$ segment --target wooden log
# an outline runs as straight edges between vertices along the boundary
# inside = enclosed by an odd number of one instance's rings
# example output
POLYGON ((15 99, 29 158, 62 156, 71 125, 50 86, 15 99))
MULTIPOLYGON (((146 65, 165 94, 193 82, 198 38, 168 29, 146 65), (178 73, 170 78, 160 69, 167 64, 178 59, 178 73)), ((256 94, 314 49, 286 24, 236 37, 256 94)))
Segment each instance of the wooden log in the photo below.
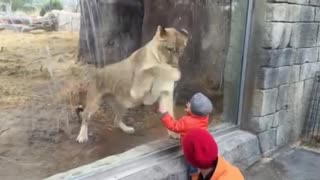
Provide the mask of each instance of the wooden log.
POLYGON ((9 24, 26 24, 24 25, 30 24, 30 19, 21 17, 2 17, 1 19, 0 17, 0 22, 3 21, 8 23, 9 24))
POLYGON ((56 31, 58 26, 57 18, 52 14, 48 13, 49 14, 43 17, 30 20, 28 18, 28 21, 26 20, 27 18, 16 18, 18 17, 11 18, 9 17, 1 18, 2 23, 3 22, 8 22, 0 24, 0 27, 3 29, 14 30, 14 31, 23 32, 29 32, 33 30, 42 29, 46 31, 56 31))

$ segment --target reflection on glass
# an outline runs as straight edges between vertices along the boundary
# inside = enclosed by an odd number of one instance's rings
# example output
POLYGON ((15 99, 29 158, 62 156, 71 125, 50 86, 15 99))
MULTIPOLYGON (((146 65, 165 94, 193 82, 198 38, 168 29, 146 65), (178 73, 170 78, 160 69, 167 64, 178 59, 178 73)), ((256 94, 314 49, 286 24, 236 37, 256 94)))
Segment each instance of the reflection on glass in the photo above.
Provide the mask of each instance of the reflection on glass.
POLYGON ((51 0, 26 0, 12 1, 0 0, 0 118, 1 124, 0 132, 0 175, 17 179, 40 179, 112 155, 120 153, 142 144, 167 137, 167 132, 159 120, 159 115, 156 111, 157 105, 131 108, 124 117, 124 123, 135 128, 135 133, 130 135, 113 126, 114 113, 108 101, 103 101, 99 109, 93 116, 89 126, 89 142, 82 144, 75 143, 80 127, 75 110, 85 100, 88 75, 102 67, 118 62, 127 57, 150 41, 157 29, 158 25, 180 29, 185 28, 189 33, 188 46, 179 61, 179 67, 182 73, 181 80, 177 83, 174 95, 175 106, 175 114, 177 118, 184 114, 185 103, 197 92, 201 92, 209 97, 214 104, 215 110, 211 118, 213 127, 226 122, 235 124, 237 119, 243 38, 246 12, 246 1, 214 0, 199 1, 127 0, 102 1, 94 0, 51 0), (87 64, 91 67, 85 71, 81 67, 87 64))

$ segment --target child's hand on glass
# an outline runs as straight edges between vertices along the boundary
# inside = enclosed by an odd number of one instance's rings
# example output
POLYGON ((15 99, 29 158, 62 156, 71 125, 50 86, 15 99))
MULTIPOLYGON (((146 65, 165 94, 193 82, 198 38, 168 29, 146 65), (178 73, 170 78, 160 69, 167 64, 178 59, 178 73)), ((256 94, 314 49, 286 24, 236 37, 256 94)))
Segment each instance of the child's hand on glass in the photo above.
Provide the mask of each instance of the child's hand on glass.
POLYGON ((162 114, 166 113, 167 111, 165 107, 163 106, 165 105, 159 105, 158 111, 162 114))
POLYGON ((189 101, 186 105, 185 111, 188 113, 192 112, 191 111, 191 107, 189 101))

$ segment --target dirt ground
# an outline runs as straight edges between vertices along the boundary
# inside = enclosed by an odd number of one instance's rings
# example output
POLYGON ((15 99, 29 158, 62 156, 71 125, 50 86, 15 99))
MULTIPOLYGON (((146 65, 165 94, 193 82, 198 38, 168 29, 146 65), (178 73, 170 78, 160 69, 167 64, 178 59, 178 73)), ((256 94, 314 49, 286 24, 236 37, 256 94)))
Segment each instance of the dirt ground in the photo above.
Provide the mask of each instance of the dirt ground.
POLYGON ((167 138, 166 131, 161 124, 158 115, 153 111, 153 107, 147 107, 131 110, 126 117, 126 123, 135 127, 137 131, 134 135, 127 135, 117 129, 111 129, 112 119, 112 111, 108 108, 100 108, 99 112, 95 115, 89 128, 90 140, 88 144, 79 144, 75 142, 80 126, 74 113, 68 108, 70 104, 58 102, 56 94, 61 90, 61 84, 69 79, 69 73, 76 60, 77 55, 78 35, 70 32, 58 32, 44 33, 40 31, 31 33, 18 33, 7 31, 0 31, 0 155, 0 179, 4 180, 27 179, 40 179, 86 164, 113 154, 118 154, 136 146, 160 138, 167 138))

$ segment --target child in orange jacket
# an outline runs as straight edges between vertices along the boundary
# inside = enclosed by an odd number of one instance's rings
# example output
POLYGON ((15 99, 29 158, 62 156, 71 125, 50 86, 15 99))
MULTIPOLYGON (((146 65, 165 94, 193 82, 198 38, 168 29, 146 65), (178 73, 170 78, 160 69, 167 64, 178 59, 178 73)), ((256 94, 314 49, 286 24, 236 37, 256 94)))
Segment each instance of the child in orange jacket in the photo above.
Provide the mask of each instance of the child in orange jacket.
MULTIPOLYGON (((213 106, 211 102, 206 96, 201 93, 195 93, 187 104, 185 110, 187 114, 183 116, 176 121, 170 114, 165 111, 164 107, 159 106, 159 110, 161 114, 162 112, 162 117, 161 119, 164 125, 168 129, 176 133, 180 134, 181 140, 182 142, 184 137, 190 130, 191 130, 195 128, 206 130, 208 129, 209 121, 209 115, 212 111, 213 110, 213 106)), ((188 175, 192 180, 196 175, 197 177, 198 169, 193 167, 189 164, 187 162, 187 167, 188 175)))

